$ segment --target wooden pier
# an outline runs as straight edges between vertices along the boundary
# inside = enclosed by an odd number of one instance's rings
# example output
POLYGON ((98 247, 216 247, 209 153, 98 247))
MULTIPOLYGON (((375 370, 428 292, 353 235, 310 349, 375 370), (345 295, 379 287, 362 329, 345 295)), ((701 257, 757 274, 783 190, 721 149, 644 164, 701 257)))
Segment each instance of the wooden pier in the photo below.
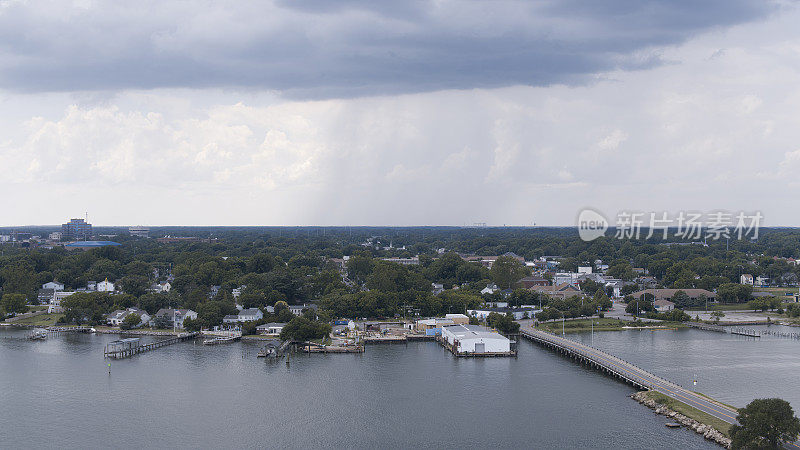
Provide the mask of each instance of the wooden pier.
POLYGON ((302 351, 306 353, 364 353, 364 345, 342 346, 328 346, 307 342, 302 345, 302 351))
POLYGON ((366 344, 393 343, 406 343, 407 339, 406 335, 367 335, 362 338, 362 341, 366 344))
POLYGON ((86 326, 52 326, 46 328, 46 331, 50 333, 55 333, 76 332, 87 333, 92 331, 92 327, 86 326))
POLYGON ((134 355, 170 345, 187 340, 195 338, 200 333, 185 333, 178 336, 166 339, 156 341, 146 344, 140 344, 140 338, 125 338, 110 342, 105 346, 104 353, 104 358, 109 358, 118 359, 130 357, 134 355))
POLYGON ((692 328, 708 331, 724 333, 728 333, 736 335, 751 337, 760 337, 760 334, 756 330, 737 327, 738 328, 728 328, 718 325, 694 322, 685 322, 686 325, 692 328))

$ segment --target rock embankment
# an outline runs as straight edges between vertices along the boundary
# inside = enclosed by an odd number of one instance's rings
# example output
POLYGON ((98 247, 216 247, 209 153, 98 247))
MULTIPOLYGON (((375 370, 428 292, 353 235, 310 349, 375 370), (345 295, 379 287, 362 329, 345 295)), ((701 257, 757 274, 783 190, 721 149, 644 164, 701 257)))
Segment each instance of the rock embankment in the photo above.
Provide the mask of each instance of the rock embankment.
POLYGON ((680 414, 653 400, 647 396, 647 391, 641 391, 630 395, 633 399, 653 410, 657 414, 663 415, 672 419, 676 422, 684 426, 693 430, 697 433, 702 435, 706 439, 714 442, 726 448, 731 448, 731 440, 719 431, 712 427, 680 414))

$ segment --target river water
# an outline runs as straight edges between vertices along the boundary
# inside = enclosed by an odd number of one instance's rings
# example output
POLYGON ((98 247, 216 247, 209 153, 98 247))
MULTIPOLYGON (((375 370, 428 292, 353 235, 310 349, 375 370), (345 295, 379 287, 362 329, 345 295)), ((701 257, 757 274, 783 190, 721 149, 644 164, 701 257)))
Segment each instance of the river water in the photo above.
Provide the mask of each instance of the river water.
MULTIPOLYGON (((289 364, 256 358, 258 344, 245 342, 214 346, 180 343, 112 363, 110 376, 102 347, 116 336, 69 334, 38 341, 24 340, 25 331, 1 330, 0 335, 0 430, 5 448, 184 448, 261 447, 318 448, 322 447, 439 448, 654 448, 666 445, 675 448, 718 448, 690 431, 665 428, 666 420, 628 398, 633 388, 524 340, 520 345, 518 358, 455 358, 433 342, 368 346, 365 354, 293 355, 289 364)), ((800 359, 800 341, 773 339, 756 340, 694 330, 676 331, 628 331, 573 335, 575 339, 600 347, 687 387, 695 374, 700 380, 695 389, 740 407, 756 396, 781 396, 800 406, 800 383, 796 374, 800 359)))

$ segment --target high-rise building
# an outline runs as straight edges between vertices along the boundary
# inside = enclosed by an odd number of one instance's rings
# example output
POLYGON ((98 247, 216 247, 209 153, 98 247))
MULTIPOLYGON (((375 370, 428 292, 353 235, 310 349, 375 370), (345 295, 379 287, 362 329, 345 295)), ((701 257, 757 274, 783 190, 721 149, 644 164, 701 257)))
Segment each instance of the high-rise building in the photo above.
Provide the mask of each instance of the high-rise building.
POLYGON ((62 224, 62 235, 64 239, 75 240, 84 240, 89 239, 92 235, 92 225, 88 223, 83 219, 71 219, 69 223, 62 224))

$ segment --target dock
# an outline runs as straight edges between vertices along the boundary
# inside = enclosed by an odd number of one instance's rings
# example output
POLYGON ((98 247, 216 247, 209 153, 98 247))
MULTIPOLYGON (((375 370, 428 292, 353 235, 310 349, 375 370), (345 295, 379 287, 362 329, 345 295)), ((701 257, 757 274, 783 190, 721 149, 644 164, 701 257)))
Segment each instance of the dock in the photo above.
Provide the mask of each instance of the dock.
POLYGON ((366 344, 393 343, 407 343, 407 335, 367 335, 362 338, 362 341, 366 344))
POLYGON ((302 344, 302 351, 306 353, 364 353, 365 350, 363 345, 356 345, 336 346, 324 345, 311 342, 306 342, 302 344))
POLYGON ((684 322, 688 327, 708 331, 733 334, 750 337, 760 337, 760 334, 756 330, 737 327, 738 328, 728 328, 718 325, 694 322, 684 322))
POLYGON ((140 344, 140 338, 125 338, 109 342, 104 349, 104 358, 120 359, 129 357, 152 350, 194 338, 200 333, 185 333, 175 337, 156 341, 146 344, 140 344))

